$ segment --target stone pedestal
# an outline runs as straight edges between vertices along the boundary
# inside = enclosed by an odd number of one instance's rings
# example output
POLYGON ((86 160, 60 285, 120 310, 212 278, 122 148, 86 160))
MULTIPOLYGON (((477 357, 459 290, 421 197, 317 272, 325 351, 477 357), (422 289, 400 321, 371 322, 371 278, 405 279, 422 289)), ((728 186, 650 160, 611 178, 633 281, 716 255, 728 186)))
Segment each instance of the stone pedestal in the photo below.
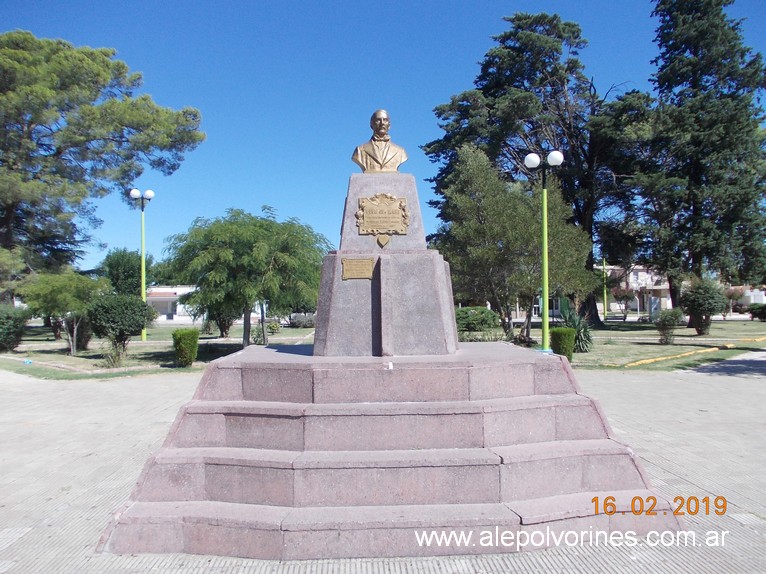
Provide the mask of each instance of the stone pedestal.
POLYGON ((442 355, 454 353, 458 347, 449 267, 437 251, 427 249, 414 176, 409 174, 379 173, 351 175, 342 224, 340 249, 327 255, 323 263, 314 346, 314 354, 320 356, 363 356, 442 355), (375 236, 360 234, 356 214, 359 210, 359 199, 385 194, 405 200, 409 219, 406 234, 392 234, 383 248, 375 236), (343 269, 350 262, 370 261, 372 270, 371 278, 344 278, 343 269))
POLYGON ((426 248, 413 177, 401 174, 364 174, 351 177, 340 248, 324 259, 315 346, 253 347, 209 364, 192 400, 182 407, 161 450, 148 460, 129 501, 118 511, 101 540, 100 549, 114 553, 185 552, 280 560, 509 552, 540 547, 478 543, 486 535, 549 541, 565 531, 633 531, 637 534, 679 528, 668 503, 650 489, 639 460, 629 448, 616 440, 596 401, 582 395, 566 359, 500 343, 457 344, 449 270, 439 254, 426 248), (374 235, 360 235, 356 225, 359 199, 380 193, 406 199, 409 212, 407 234, 391 236, 384 248, 374 235), (474 544, 422 544, 417 536, 450 532, 473 537, 474 544), (652 515, 632 515, 633 498, 658 500, 652 515), (614 497, 614 513, 606 514, 591 501, 614 497))

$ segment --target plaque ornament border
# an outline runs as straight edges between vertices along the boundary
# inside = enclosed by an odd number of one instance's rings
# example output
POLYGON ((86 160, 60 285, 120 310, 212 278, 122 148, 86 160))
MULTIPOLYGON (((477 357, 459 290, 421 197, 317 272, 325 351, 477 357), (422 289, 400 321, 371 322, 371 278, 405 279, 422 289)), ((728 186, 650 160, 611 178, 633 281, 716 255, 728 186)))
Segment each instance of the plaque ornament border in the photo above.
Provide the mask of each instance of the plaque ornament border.
POLYGON ((405 235, 408 233, 409 219, 410 215, 407 206, 406 198, 400 198, 388 193, 377 193, 371 197, 365 197, 359 198, 358 202, 359 208, 355 215, 356 219, 356 224, 359 230, 359 235, 375 235, 377 241, 381 248, 389 242, 391 235, 405 235), (383 207, 395 207, 399 209, 401 216, 399 221, 392 220, 393 225, 383 228, 365 226, 365 210, 368 206, 383 207))

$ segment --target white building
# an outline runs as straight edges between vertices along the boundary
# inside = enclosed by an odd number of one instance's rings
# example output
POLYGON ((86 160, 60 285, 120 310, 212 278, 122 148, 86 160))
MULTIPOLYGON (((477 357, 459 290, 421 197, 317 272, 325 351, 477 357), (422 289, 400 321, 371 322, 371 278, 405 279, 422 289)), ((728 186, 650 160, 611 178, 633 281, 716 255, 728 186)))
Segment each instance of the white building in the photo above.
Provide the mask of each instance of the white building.
POLYGON ((179 286, 155 286, 147 288, 147 303, 157 311, 158 315, 158 321, 169 320, 173 320, 177 318, 191 318, 186 306, 177 302, 179 297, 185 294, 195 290, 195 286, 183 285, 179 286))

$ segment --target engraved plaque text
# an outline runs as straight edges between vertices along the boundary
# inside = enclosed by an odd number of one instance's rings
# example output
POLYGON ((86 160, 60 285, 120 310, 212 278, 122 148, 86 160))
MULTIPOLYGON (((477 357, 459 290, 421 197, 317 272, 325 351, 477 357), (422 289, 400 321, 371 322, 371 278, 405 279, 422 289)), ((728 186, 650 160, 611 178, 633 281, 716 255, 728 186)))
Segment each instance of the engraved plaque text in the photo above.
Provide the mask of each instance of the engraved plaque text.
POLYGON ((342 280, 357 279, 366 279, 371 280, 373 275, 374 263, 374 258, 363 258, 359 259, 355 258, 341 258, 342 270, 342 280))

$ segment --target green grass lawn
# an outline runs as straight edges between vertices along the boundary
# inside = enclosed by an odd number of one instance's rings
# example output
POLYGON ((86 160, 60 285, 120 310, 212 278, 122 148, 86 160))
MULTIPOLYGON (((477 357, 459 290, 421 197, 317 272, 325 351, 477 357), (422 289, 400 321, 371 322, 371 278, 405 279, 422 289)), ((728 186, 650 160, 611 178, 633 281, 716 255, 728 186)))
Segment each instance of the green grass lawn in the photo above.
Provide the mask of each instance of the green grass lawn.
MULTIPOLYGON (((714 321, 709 335, 700 337, 691 329, 680 327, 675 332, 674 345, 659 345, 657 332, 652 324, 631 322, 609 321, 606 328, 593 330, 594 346, 590 353, 575 353, 571 364, 576 368, 633 368, 663 370, 688 367, 721 360, 744 352, 766 348, 766 340, 766 323, 755 321, 714 321), (675 356, 691 352, 695 354, 633 366, 629 365, 637 361, 675 356), (733 345, 731 349, 717 349, 724 345, 733 345)), ((49 329, 37 324, 27 326, 21 346, 13 352, 0 354, 0 368, 43 378, 58 379, 106 378, 120 376, 136 371, 144 373, 161 372, 176 368, 172 339, 173 329, 188 326, 161 324, 148 329, 146 342, 141 342, 139 337, 134 337, 128 348, 128 356, 121 369, 108 369, 104 360, 109 348, 107 341, 93 339, 88 349, 73 357, 69 355, 66 340, 55 341, 49 329)), ((192 369, 201 370, 208 362, 241 350, 242 325, 234 325, 227 339, 220 339, 215 335, 201 334, 197 361, 192 369)), ((299 329, 283 328, 278 334, 269 336, 269 344, 304 344, 313 342, 313 329, 299 329)), ((542 332, 536 327, 532 332, 532 337, 540 342, 542 332)))
MULTIPOLYGON (((590 369, 603 368, 637 368, 650 370, 684 368, 721 360, 752 350, 766 349, 766 341, 753 341, 753 339, 766 338, 766 323, 755 321, 731 320, 725 321, 713 321, 709 335, 698 336, 695 330, 682 327, 676 328, 674 345, 659 345, 659 335, 653 324, 610 320, 604 329, 593 329, 594 346, 590 353, 574 353, 572 363, 573 367, 590 369), (638 361, 678 355, 695 352, 689 356, 632 366, 626 366, 638 361), (733 349, 714 350, 725 345, 734 345, 733 349)), ((531 330, 531 337, 540 344, 542 334, 539 326, 531 330)))
POLYGON ((593 330, 594 347, 590 353, 577 353, 573 356, 572 365, 576 368, 620 368, 663 369, 685 368, 723 359, 753 350, 761 350, 766 348, 766 340, 756 341, 752 339, 766 339, 766 323, 755 321, 730 320, 713 322, 709 335, 698 336, 694 329, 680 327, 675 330, 675 339, 672 345, 660 345, 658 333, 652 324, 631 322, 607 322, 607 328, 593 330), (630 364, 642 360, 663 358, 694 352, 687 356, 633 366, 630 364), (715 350, 723 345, 733 345, 732 349, 715 350))
MULTIPOLYGON (((70 355, 67 339, 55 340, 50 329, 38 324, 31 324, 26 327, 22 343, 15 351, 0 354, 0 368, 41 378, 58 379, 110 378, 138 371, 145 373, 160 372, 176 368, 171 332, 180 327, 189 327, 189 325, 157 325, 147 330, 147 342, 142 342, 139 336, 133 338, 129 344, 127 357, 120 369, 109 369, 104 360, 110 348, 108 342, 94 337, 86 350, 79 351, 75 357, 70 355)), ((202 370, 207 362, 241 350, 243 329, 242 325, 234 325, 226 339, 220 339, 215 335, 201 334, 197 360, 191 369, 202 370)), ((313 342, 313 329, 282 328, 279 333, 269 336, 269 344, 296 344, 313 342)))

